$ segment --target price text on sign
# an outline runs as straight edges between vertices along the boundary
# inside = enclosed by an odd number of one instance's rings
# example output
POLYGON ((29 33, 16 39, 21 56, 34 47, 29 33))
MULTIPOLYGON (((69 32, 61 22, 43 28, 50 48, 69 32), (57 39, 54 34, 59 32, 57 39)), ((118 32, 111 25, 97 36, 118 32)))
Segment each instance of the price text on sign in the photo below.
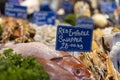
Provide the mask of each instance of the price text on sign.
POLYGON ((56 44, 56 50, 58 50, 62 51, 60 50, 65 51, 86 51, 87 52, 91 50, 91 46, 92 38, 93 29, 90 29, 78 27, 67 26, 59 25, 57 28, 56 44))
POLYGON ((5 16, 13 17, 17 18, 21 18, 26 19, 27 17, 27 8, 26 7, 15 4, 6 3, 5 8, 5 16))
POLYGON ((100 6, 101 8, 101 12, 103 13, 107 13, 107 14, 111 13, 115 13, 114 12, 116 6, 114 2, 102 2, 100 6))
POLYGON ((71 13, 73 9, 73 3, 72 3, 68 0, 69 1, 65 0, 62 0, 61 7, 62 8, 67 12, 65 13, 71 13))
POLYGON ((56 19, 55 14, 53 11, 38 11, 40 12, 36 12, 35 11, 33 20, 35 24, 40 25, 48 24, 55 25, 55 17, 56 19))
POLYGON ((9 3, 18 4, 19 4, 25 0, 8 0, 9 3))
POLYGON ((80 18, 76 19, 76 27, 86 28, 89 29, 87 28, 92 29, 94 28, 94 23, 92 19, 91 18, 83 17, 84 18, 80 18))

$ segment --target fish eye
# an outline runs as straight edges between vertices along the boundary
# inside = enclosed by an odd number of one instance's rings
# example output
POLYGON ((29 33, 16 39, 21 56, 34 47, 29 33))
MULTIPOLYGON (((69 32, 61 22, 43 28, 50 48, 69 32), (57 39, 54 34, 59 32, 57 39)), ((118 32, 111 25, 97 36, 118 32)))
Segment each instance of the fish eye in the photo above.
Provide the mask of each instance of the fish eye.
POLYGON ((81 72, 80 68, 79 70, 78 68, 76 71, 76 74, 80 74, 81 72))

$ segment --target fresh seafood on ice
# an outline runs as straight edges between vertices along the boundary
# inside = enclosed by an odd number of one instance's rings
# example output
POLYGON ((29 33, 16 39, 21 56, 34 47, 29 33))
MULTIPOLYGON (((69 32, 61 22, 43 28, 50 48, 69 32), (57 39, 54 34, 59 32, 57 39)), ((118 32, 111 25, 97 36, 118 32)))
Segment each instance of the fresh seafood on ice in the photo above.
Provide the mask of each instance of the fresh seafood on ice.
POLYGON ((53 48, 55 47, 56 35, 57 26, 47 25, 39 26, 39 27, 31 24, 31 25, 36 31, 34 38, 35 41, 37 41, 41 42, 50 47, 53 48))

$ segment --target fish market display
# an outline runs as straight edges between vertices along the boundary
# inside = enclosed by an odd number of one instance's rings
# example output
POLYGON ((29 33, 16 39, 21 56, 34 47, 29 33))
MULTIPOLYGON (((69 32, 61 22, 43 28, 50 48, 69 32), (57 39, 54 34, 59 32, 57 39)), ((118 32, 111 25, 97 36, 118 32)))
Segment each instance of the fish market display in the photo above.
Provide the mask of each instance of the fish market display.
MULTIPOLYGON (((91 73, 92 77, 93 76, 92 80, 109 80, 111 79, 118 80, 120 79, 120 75, 118 71, 116 69, 115 71, 114 64, 113 62, 112 62, 110 57, 103 48, 105 48, 107 50, 107 49, 110 50, 107 48, 106 48, 102 45, 101 38, 103 36, 107 35, 111 35, 113 33, 120 32, 120 29, 118 28, 109 27, 107 28, 103 27, 102 30, 100 27, 96 27, 96 28, 93 33, 92 49, 92 52, 88 53, 80 53, 79 57, 78 58, 88 69, 91 73)), ((51 42, 54 38, 54 41, 56 37, 55 38, 56 34, 55 36, 56 32, 56 27, 55 27, 44 25, 44 27, 36 27, 36 31, 38 30, 37 34, 39 35, 37 36, 43 36, 41 41, 41 37, 36 37, 35 41, 36 40, 37 40, 41 42, 43 42, 49 46, 51 46, 49 42, 51 42), (49 38, 50 33, 52 34, 51 37, 51 39, 49 38), (48 35, 41 34, 44 33, 48 35), (54 31, 53 29, 54 27, 54 31), (46 35, 47 37, 45 37, 46 35), (47 40, 48 37, 48 41, 47 40)), ((58 64, 61 63, 64 65, 66 61, 64 61, 64 58, 56 58, 58 64), (63 59, 63 61, 59 61, 62 59, 63 59)), ((54 42, 53 41, 54 45, 52 43, 52 47, 53 49, 55 45, 55 41, 54 42)), ((52 59, 53 61, 55 60, 53 59, 52 59)), ((109 45, 108 43, 107 46, 109 45)))
MULTIPOLYGON (((25 0, 18 3, 22 6, 26 6, 27 8, 27 19, 23 19, 10 17, 5 17, 4 13, 0 11, 0 80, 120 80, 120 24, 119 15, 120 11, 119 2, 113 0, 25 0), (56 42, 56 38, 57 26, 60 25, 68 25, 72 26, 77 27, 82 23, 92 23, 86 19, 86 22, 82 22, 81 18, 89 18, 93 20, 94 29, 93 31, 91 51, 89 52, 71 52, 57 51, 55 50, 56 42), (40 23, 43 21, 43 23, 47 23, 52 22, 52 18, 56 18, 55 21, 55 25, 50 24, 48 25, 46 24, 42 25, 36 25, 37 22, 40 23), (37 15, 33 13, 36 11, 44 11, 47 13, 44 15, 40 15, 42 14, 37 15), (41 17, 37 20, 33 20, 34 16, 39 17, 41 17), (54 12, 56 16, 50 17, 53 15, 48 13, 54 12), (114 7, 114 5, 113 1, 118 5, 114 7), (112 4, 110 3, 108 2, 112 2, 112 4), (105 3, 106 5, 103 4, 105 3)), ((3 9, 0 6, 0 10, 3 9)), ((76 35, 78 34, 76 33, 72 33, 76 35)), ((88 48, 87 44, 85 47, 88 48)), ((1 0, 0 3, 1 5, 1 0)))
POLYGON ((89 80, 91 79, 91 75, 89 71, 87 70, 86 66, 82 65, 84 64, 82 63, 75 58, 69 54, 65 52, 59 52, 52 49, 51 49, 45 45, 39 42, 30 42, 32 43, 27 43, 11 44, 7 44, 2 47, 7 48, 12 48, 15 52, 23 54, 21 55, 24 56, 28 56, 32 55, 38 58, 42 58, 40 57, 47 59, 48 59, 54 62, 63 68, 68 71, 73 75, 75 76, 76 80, 82 79, 89 80), (72 64, 70 63, 73 62, 72 64))
MULTIPOLYGON (((104 52, 102 48, 101 37, 107 35, 109 35, 115 32, 119 32, 119 29, 117 28, 109 27, 104 29, 102 29, 96 28, 93 33, 92 49, 92 52, 88 53, 85 53, 81 54, 80 52, 80 55, 78 59, 86 66, 91 73, 91 75, 94 77, 91 79, 96 80, 102 80, 100 79, 105 80, 103 79, 108 80, 112 79, 116 80, 119 80, 120 76, 119 72, 116 69, 115 71, 114 65, 111 60, 111 59, 108 54, 104 52)), ((46 27, 45 26, 43 27, 36 27, 39 28, 43 29, 38 31, 42 33, 38 34, 40 35, 44 32, 42 32, 43 30, 46 35, 48 31, 48 34, 50 31, 51 30, 51 33, 55 33, 51 35, 55 36, 54 37, 55 40, 56 33, 56 27, 47 26, 46 27), (55 30, 52 30, 53 27, 55 30), (48 29, 47 31, 47 27, 48 27, 48 29), (51 27, 51 29, 49 28, 51 27)), ((66 62, 65 60, 64 62, 64 57, 62 62, 58 60, 60 60, 63 58, 58 58, 56 59, 58 64, 61 63, 62 63, 63 66, 65 61, 66 62)), ((42 40, 38 38, 39 41, 43 41, 41 40, 46 41, 43 43, 47 43, 47 41, 42 38, 42 40)), ((49 37, 47 37, 46 38, 48 38, 50 41, 52 41, 52 39, 50 40, 49 37)), ((54 45, 51 46, 55 46, 55 41, 54 43, 53 41, 54 45)), ((50 44, 48 43, 49 45, 47 46, 50 46, 50 44)), ((45 37, 45 34, 44 36, 45 37)), ((69 61, 69 58, 68 59, 69 61)))

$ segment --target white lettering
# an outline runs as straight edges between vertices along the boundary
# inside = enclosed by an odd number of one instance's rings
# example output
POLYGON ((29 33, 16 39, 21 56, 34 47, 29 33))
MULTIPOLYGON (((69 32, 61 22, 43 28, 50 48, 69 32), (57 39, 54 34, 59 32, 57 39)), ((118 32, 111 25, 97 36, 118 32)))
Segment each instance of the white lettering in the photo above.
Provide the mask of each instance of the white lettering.
POLYGON ((73 32, 70 30, 69 32, 69 36, 89 36, 89 31, 81 31, 77 30, 73 32))
POLYGON ((63 42, 61 47, 59 48, 62 49, 68 49, 69 45, 68 47, 68 44, 63 42))
POLYGON ((59 29, 58 33, 61 34, 65 33, 64 32, 63 33, 64 29, 60 28, 59 29))
POLYGON ((59 42, 63 42, 63 36, 61 34, 59 37, 59 41, 58 39, 59 42))

